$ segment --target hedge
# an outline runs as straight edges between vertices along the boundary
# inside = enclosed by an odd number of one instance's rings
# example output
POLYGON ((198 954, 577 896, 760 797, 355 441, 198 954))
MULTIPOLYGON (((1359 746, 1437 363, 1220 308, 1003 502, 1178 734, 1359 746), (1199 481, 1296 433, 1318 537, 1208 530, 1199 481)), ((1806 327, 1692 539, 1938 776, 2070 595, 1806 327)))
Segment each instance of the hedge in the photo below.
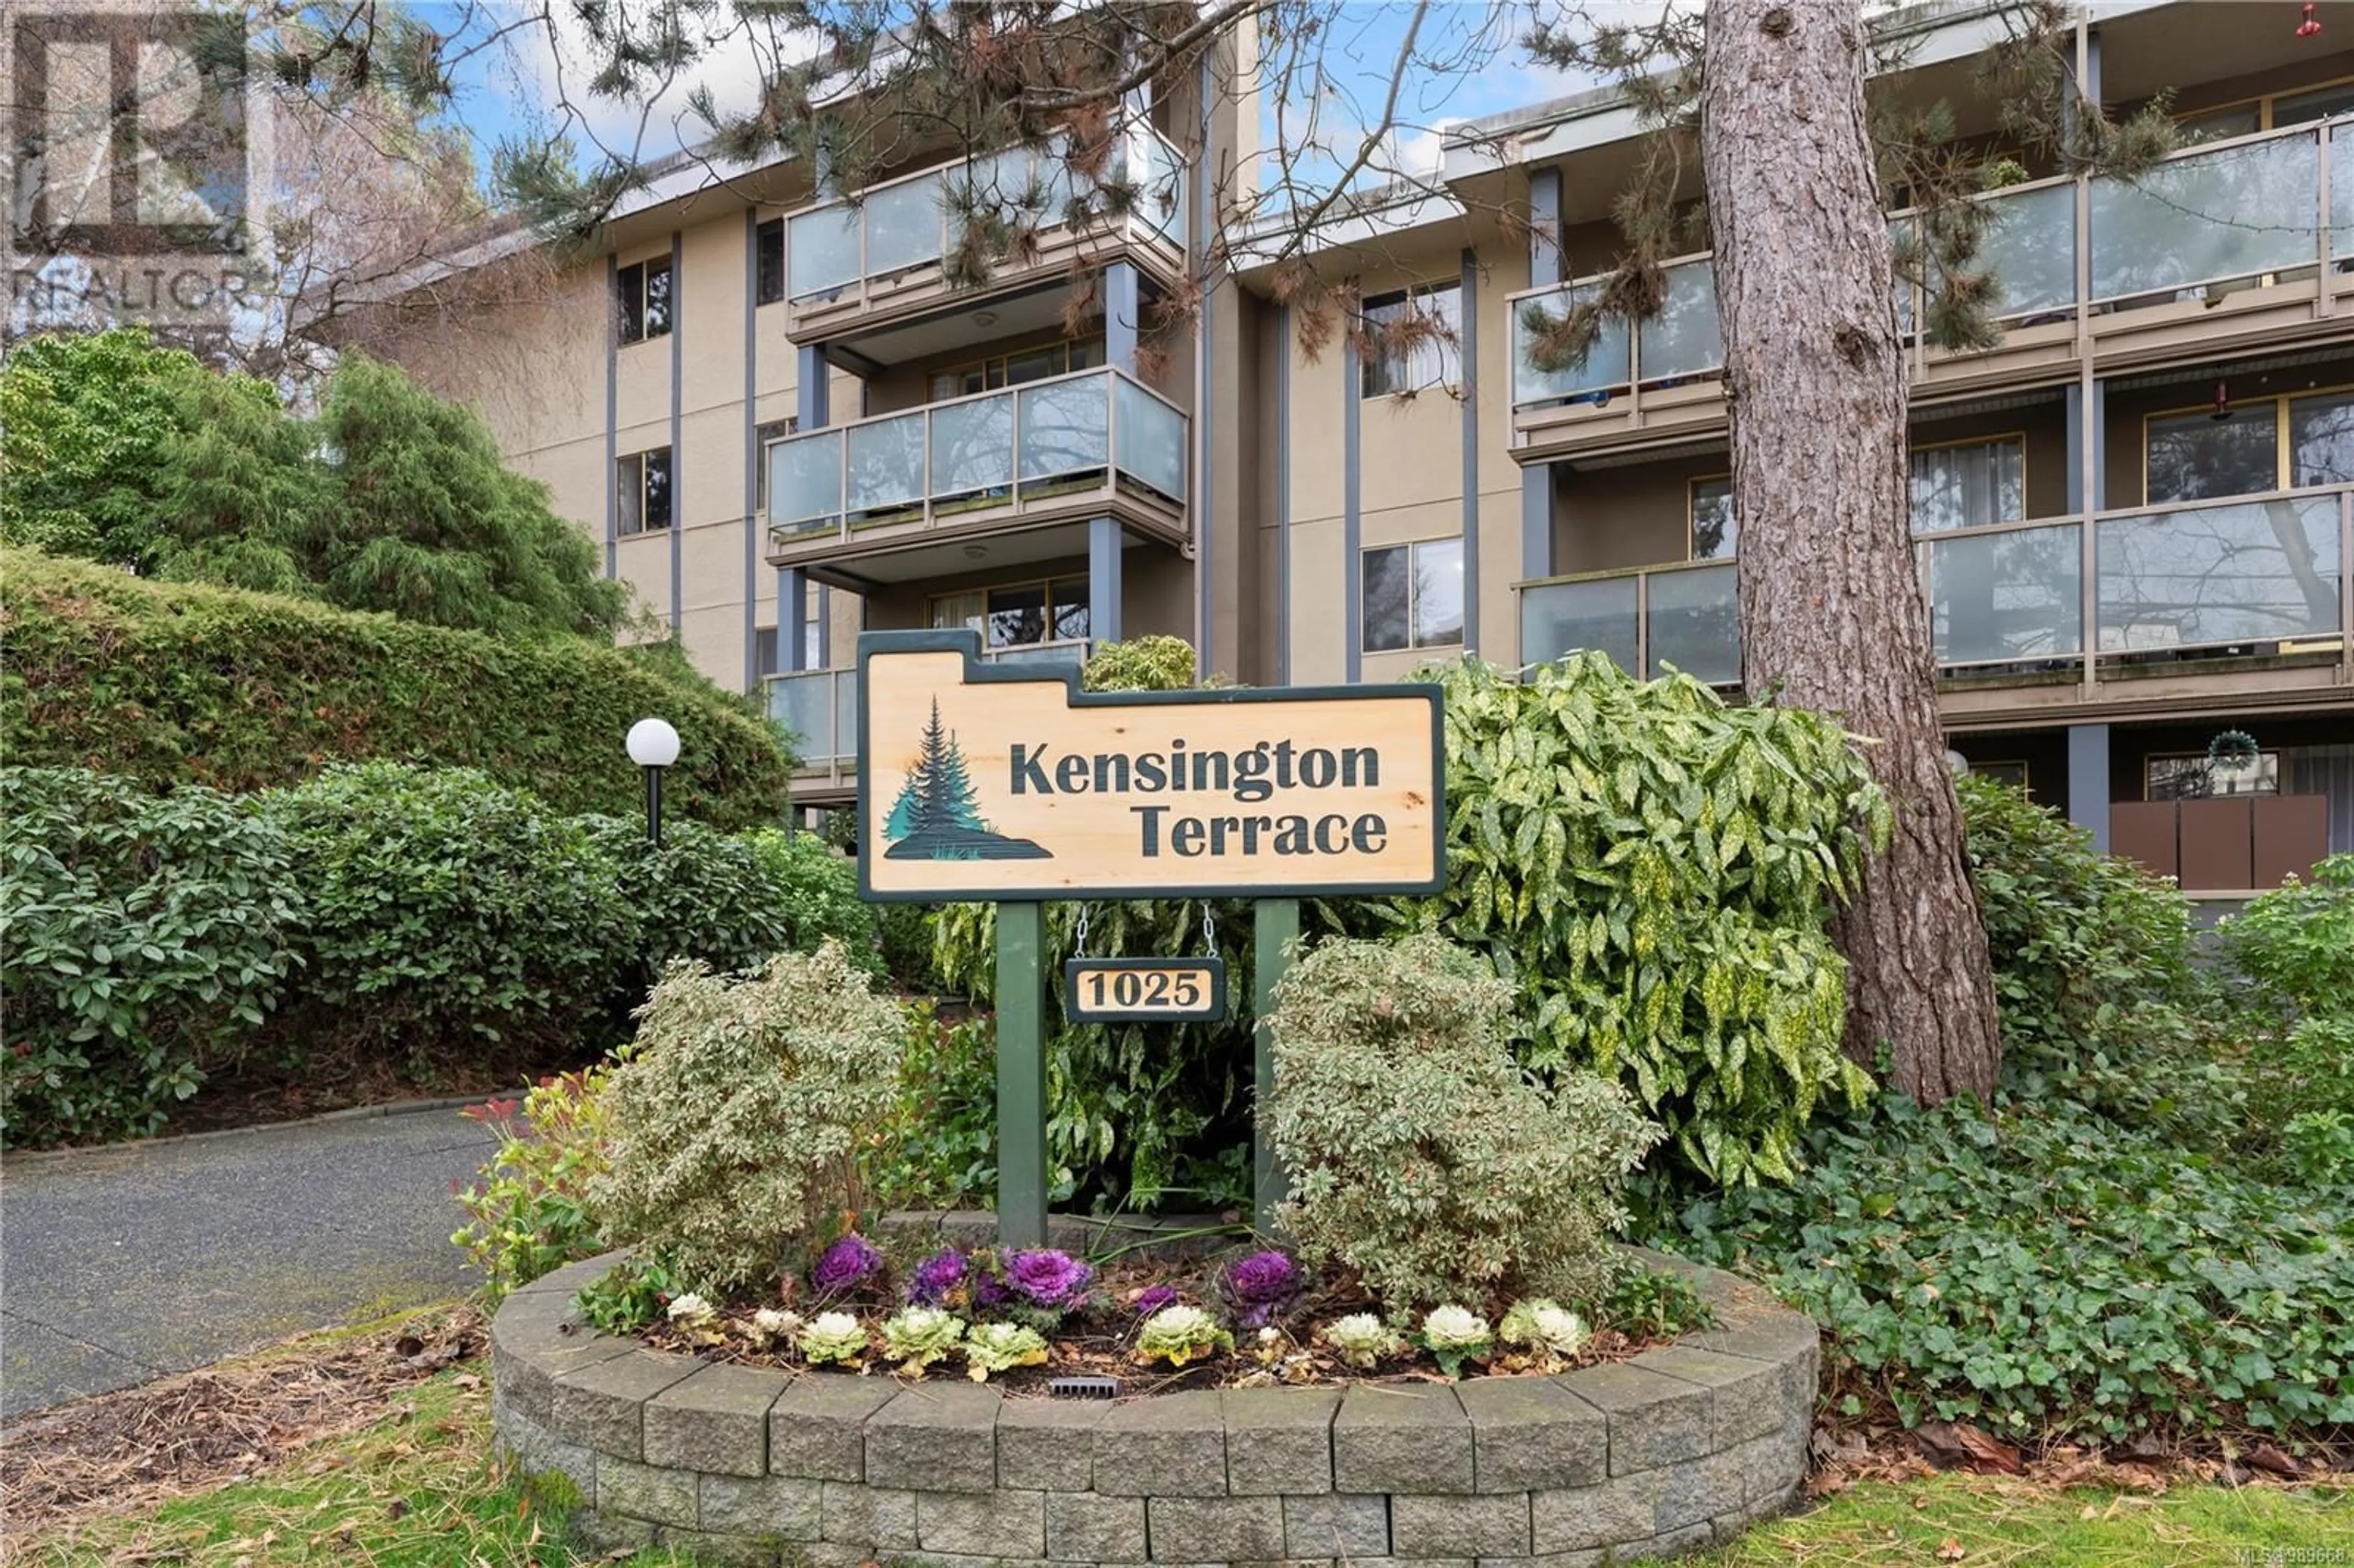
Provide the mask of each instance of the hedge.
POLYGON ((378 758, 480 768, 503 783, 530 789, 559 812, 639 813, 643 782, 622 748, 628 726, 649 714, 667 717, 682 735, 681 758, 664 783, 671 810, 728 831, 781 820, 793 763, 777 735, 716 691, 699 692, 662 676, 625 652, 582 639, 508 640, 212 586, 156 584, 95 565, 10 548, 0 552, 0 631, 7 654, 0 683, 0 739, 12 764, 101 768, 164 789, 192 782, 239 792, 297 782, 334 761, 378 758))

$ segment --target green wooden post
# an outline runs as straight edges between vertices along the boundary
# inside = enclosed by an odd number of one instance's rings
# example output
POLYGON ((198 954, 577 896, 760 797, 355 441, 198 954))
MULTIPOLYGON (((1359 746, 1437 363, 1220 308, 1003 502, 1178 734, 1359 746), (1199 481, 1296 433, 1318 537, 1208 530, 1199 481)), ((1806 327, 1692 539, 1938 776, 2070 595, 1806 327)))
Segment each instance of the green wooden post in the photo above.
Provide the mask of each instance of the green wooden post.
POLYGON ((1044 905, 1036 901, 996 905, 997 942, 995 999, 998 1134, 998 1227, 1000 1242, 1009 1246, 1041 1247, 1046 1244, 1047 1183, 1045 1136, 1046 1105, 1043 1022, 1044 905))
POLYGON ((1274 1073, 1268 1017, 1274 1007, 1274 991, 1288 963, 1287 949, 1297 938, 1299 927, 1299 905, 1295 899, 1264 899, 1254 902, 1254 938, 1255 1090, 1253 1110, 1254 1224, 1263 1233, 1272 1230, 1275 1206, 1288 1192, 1288 1183, 1278 1163, 1266 1125, 1266 1104, 1274 1085, 1274 1073))

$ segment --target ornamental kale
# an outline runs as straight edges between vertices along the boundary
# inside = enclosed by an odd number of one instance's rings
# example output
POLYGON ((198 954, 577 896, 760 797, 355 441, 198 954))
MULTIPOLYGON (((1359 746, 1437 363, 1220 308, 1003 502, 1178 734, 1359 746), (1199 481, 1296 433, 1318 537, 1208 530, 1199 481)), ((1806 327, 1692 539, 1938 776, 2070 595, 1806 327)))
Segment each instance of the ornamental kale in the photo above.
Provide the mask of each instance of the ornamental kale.
POLYGON ((1130 1302, 1131 1310, 1140 1318, 1148 1318, 1178 1301, 1178 1291, 1172 1287, 1164 1284, 1149 1287, 1139 1292, 1130 1302))
POLYGON ((854 1232, 829 1245, 811 1272, 811 1284, 820 1293, 833 1294, 852 1289, 880 1274, 885 1262, 878 1249, 854 1232))
POLYGON ((1093 1277, 1093 1270, 1086 1264, 1055 1249, 1008 1252, 1003 1260, 1006 1283, 1013 1292, 1034 1305, 1044 1308, 1066 1309, 1079 1303, 1093 1277))
POLYGON ((1300 1294, 1302 1284, 1298 1268, 1287 1253, 1270 1248, 1240 1259, 1226 1270, 1221 1281, 1222 1290, 1244 1328, 1256 1329, 1267 1326, 1289 1309, 1300 1294))
POLYGON ((909 1281, 907 1295, 912 1303, 926 1306, 938 1306, 949 1302, 963 1289, 971 1268, 963 1253, 952 1245, 939 1249, 917 1266, 909 1281))
POLYGON ((1208 1312, 1199 1308, 1179 1305, 1162 1308, 1142 1326, 1134 1356, 1140 1364, 1161 1359, 1174 1369, 1235 1348, 1232 1335, 1208 1312))

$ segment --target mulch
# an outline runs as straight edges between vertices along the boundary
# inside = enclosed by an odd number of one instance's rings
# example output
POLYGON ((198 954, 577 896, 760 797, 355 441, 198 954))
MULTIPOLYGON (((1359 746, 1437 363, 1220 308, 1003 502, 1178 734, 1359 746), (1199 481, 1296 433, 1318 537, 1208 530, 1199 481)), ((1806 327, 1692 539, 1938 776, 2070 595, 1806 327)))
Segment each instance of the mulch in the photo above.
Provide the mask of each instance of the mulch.
POLYGON ((136 1510, 184 1494, 245 1478, 283 1461, 293 1450, 358 1429, 382 1417, 405 1389, 483 1352, 485 1327, 478 1311, 461 1304, 412 1317, 382 1337, 340 1340, 315 1351, 298 1339, 274 1351, 40 1412, 0 1432, 1 1547, 29 1543, 44 1531, 92 1513, 136 1510))

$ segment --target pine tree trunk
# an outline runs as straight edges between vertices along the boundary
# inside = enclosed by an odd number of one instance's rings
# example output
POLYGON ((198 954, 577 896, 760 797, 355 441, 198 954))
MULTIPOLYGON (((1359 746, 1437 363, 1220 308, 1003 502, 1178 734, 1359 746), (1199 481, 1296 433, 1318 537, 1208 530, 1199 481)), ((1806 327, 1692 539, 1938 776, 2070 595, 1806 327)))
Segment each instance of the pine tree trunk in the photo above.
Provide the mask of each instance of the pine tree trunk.
POLYGON ((1749 692, 1840 715, 1853 731, 1874 739, 1870 764, 1890 797, 1895 829, 1887 853, 1874 857, 1832 932, 1851 966, 1846 1049, 1868 1067, 1883 1041, 1894 1064, 1891 1086, 1931 1105, 1961 1092, 1990 1093, 2000 1057, 1990 964, 1938 720, 1925 609, 1909 536, 1905 379, 1893 308, 1891 245, 1864 118, 1864 33, 1858 0, 1708 0, 1701 137, 1727 368, 1744 683, 1749 692))

